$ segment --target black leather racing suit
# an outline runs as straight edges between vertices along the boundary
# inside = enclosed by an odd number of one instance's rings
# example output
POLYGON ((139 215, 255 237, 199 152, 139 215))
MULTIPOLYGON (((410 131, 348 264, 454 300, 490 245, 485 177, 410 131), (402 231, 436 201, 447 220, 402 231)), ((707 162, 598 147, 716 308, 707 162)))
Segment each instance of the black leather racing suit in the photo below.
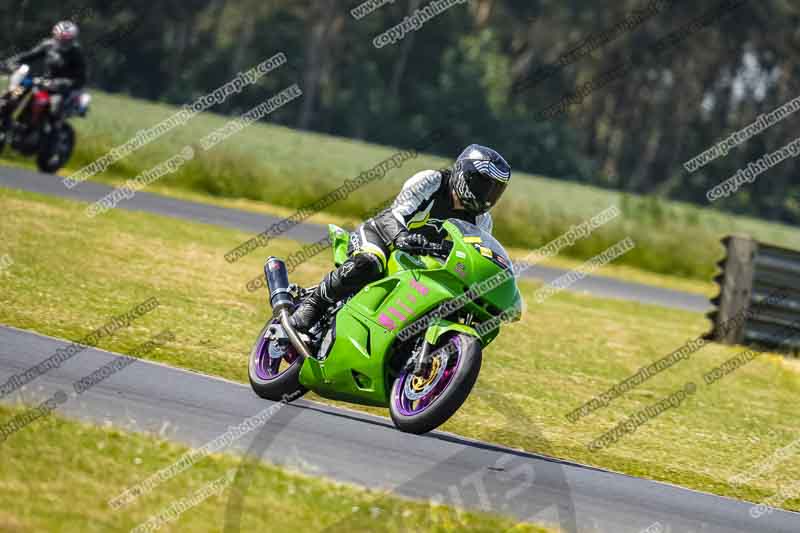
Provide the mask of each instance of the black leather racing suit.
POLYGON ((351 233, 348 249, 348 258, 340 267, 326 275, 319 287, 320 296, 331 304, 355 293, 369 283, 381 278, 386 268, 386 263, 395 239, 405 231, 421 233, 431 242, 440 242, 445 235, 441 230, 441 223, 448 218, 460 219, 475 224, 491 234, 492 220, 489 213, 475 215, 463 210, 455 210, 449 183, 450 171, 425 170, 407 180, 391 207, 363 223, 351 233))

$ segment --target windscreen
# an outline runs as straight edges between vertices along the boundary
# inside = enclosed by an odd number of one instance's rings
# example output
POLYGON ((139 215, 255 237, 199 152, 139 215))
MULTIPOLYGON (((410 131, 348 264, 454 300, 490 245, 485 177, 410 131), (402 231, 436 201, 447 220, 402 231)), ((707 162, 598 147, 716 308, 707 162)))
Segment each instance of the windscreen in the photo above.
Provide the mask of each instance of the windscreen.
POLYGON ((501 244, 492 236, 475 225, 468 222, 456 219, 449 219, 448 221, 458 228, 464 237, 465 242, 471 245, 482 255, 504 269, 513 269, 513 265, 509 256, 501 244))

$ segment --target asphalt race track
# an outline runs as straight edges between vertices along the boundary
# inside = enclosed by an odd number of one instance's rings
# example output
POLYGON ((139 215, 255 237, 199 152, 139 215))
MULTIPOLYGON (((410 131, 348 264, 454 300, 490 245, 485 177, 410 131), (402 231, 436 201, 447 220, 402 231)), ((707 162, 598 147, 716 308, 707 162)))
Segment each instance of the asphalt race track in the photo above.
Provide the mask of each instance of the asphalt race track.
MULTIPOLYGON (((437 498, 446 503, 513 515, 520 519, 560 526, 563 531, 637 533, 659 522, 665 532, 799 532, 800 515, 776 510, 757 519, 750 517, 751 504, 609 472, 540 455, 519 452, 441 432, 416 437, 393 429, 390 420, 303 400, 281 407, 261 428, 231 444, 230 451, 249 454, 312 474, 419 498, 437 498)), ((272 404, 254 396, 249 386, 140 360, 77 397, 71 385, 113 359, 115 354, 89 348, 5 398, 2 402, 35 404, 63 389, 70 398, 57 409, 61 414, 99 424, 109 423, 127 430, 149 432, 193 446, 201 446, 272 404)), ((280 219, 141 192, 123 204, 124 208, 258 232, 280 219)), ((574 289, 599 295, 694 311, 706 311, 709 302, 704 297, 591 275, 575 285, 574 289)), ((0 384, 46 358, 67 342, 0 325, 0 384)), ((24 170, 0 167, 0 186, 92 202, 109 193, 110 187, 88 182, 68 191, 57 178, 24 170)), ((320 225, 302 224, 291 229, 285 236, 304 242, 317 241, 326 233, 320 225)), ((525 275, 549 281, 566 272, 533 265, 525 275)), ((224 531, 235 531, 238 521, 235 502, 230 502, 224 531)), ((518 418, 508 423, 529 423, 518 418)))
MULTIPOLYGON (((775 510, 756 519, 749 515, 752 504, 702 493, 482 443, 438 431, 419 437, 396 431, 388 420, 352 411, 334 408, 301 399, 276 411, 264 426, 231 445, 230 451, 247 451, 274 464, 285 465, 308 473, 377 488, 390 489, 401 495, 420 498, 442 495, 444 503, 457 503, 560 526, 563 531, 637 533, 657 522, 661 524, 664 532, 800 532, 800 514, 775 510)), ((2 400, 9 403, 37 403, 63 389, 69 399, 58 407, 59 413, 98 424, 109 423, 128 430, 149 432, 198 447, 273 404, 255 397, 249 386, 144 361, 135 362, 76 398, 72 384, 110 361, 116 355, 96 349, 87 349, 2 400)), ((67 342, 16 329, 0 327, 0 384, 54 353, 67 342)), ((230 512, 225 517, 229 527, 239 519, 230 512)), ((328 531, 347 530, 346 520, 328 531)), ((131 479, 133 485, 154 472, 142 472, 142 479, 131 479)))
MULTIPOLYGON (((282 219, 277 217, 176 199, 145 192, 137 192, 134 197, 121 203, 119 208, 147 212, 204 223, 224 226, 259 233, 282 219)), ((590 275, 572 285, 571 290, 583 291, 600 296, 628 300, 697 312, 710 311, 710 301, 704 296, 613 279, 601 276, 590 275)), ((72 189, 67 189, 58 177, 12 167, 0 167, 0 186, 88 202, 94 202, 109 193, 113 188, 104 185, 87 181, 72 189)), ((283 236, 303 242, 317 242, 327 234, 327 228, 317 224, 303 223, 293 227, 283 236)), ((564 270, 536 265, 532 265, 524 272, 524 276, 549 282, 566 273, 564 270)))

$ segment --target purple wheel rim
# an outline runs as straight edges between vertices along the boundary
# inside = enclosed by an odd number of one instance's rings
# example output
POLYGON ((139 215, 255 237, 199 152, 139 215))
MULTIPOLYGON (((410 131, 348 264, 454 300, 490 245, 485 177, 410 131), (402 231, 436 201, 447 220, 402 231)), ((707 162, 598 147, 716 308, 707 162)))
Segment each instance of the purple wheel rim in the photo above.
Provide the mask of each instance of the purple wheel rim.
POLYGON ((420 414, 430 407, 441 395, 451 383, 454 376, 460 368, 462 360, 461 353, 461 341, 457 336, 449 341, 455 345, 456 349, 448 362, 448 366, 445 370, 441 378, 434 388, 422 397, 417 400, 412 400, 406 396, 405 391, 406 380, 413 378, 413 375, 404 370, 397 379, 395 386, 395 392, 392 396, 392 400, 399 413, 405 416, 412 416, 420 414), (453 356, 456 360, 451 364, 453 356))
POLYGON ((299 360, 299 359, 293 347, 289 346, 283 358, 279 359, 271 358, 269 354, 269 345, 266 339, 262 336, 258 343, 255 361, 255 372, 259 379, 266 381, 270 381, 278 378, 292 368, 299 360), (288 365, 281 369, 281 362, 285 361, 288 365))

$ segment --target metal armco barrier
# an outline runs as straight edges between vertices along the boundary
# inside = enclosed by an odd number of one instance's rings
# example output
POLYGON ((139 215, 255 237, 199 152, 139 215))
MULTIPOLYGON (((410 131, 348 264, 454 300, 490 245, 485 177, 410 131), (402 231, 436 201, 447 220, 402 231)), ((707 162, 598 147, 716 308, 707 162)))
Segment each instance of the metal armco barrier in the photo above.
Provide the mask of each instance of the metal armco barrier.
POLYGON ((707 315, 714 326, 706 338, 727 344, 741 344, 767 347, 796 352, 800 351, 800 252, 760 243, 746 236, 728 236, 721 240, 727 251, 726 257, 718 263, 722 272, 714 278, 720 287, 720 294, 710 300, 717 308, 707 315))

